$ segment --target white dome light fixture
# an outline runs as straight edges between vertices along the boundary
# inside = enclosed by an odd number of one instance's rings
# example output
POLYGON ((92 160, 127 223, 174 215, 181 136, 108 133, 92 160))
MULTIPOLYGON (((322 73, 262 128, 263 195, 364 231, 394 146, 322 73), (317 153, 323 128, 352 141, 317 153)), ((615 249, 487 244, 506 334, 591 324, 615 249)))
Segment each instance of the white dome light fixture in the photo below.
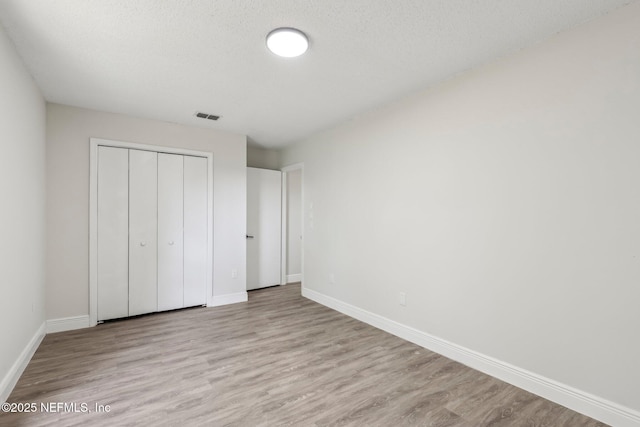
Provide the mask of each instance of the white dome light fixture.
POLYGON ((278 28, 267 34, 266 42, 268 49, 275 54, 282 57, 290 58, 299 56, 303 54, 307 51, 309 44, 307 36, 301 31, 294 28, 278 28))

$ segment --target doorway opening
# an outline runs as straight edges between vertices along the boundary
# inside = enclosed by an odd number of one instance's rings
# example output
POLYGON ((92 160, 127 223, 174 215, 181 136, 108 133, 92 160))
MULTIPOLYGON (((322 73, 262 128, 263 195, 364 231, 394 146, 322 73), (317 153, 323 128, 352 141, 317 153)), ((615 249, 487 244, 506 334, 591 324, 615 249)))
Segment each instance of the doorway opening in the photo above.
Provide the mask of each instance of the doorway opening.
POLYGON ((283 178, 282 217, 282 253, 281 257, 282 261, 282 276, 281 283, 283 284, 303 282, 304 258, 303 244, 304 226, 303 168, 303 163, 288 166, 282 169, 283 178))

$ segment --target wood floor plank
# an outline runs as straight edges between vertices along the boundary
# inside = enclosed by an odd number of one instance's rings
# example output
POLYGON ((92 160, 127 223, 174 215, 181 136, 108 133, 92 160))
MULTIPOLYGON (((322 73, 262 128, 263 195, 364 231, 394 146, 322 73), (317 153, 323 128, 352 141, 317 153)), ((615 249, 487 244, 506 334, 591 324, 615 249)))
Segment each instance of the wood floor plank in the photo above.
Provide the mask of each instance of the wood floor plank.
POLYGON ((603 424, 379 330, 301 297, 299 284, 250 292, 249 302, 220 307, 188 309, 111 322, 93 328, 47 335, 20 379, 8 401, 16 403, 37 403, 38 411, 31 413, 1 413, 1 426, 133 426, 137 425, 224 426, 568 426, 597 427, 603 424), (39 404, 51 405, 59 402, 87 406, 91 412, 41 412, 39 404), (110 405, 110 412, 95 412, 95 404, 110 405))

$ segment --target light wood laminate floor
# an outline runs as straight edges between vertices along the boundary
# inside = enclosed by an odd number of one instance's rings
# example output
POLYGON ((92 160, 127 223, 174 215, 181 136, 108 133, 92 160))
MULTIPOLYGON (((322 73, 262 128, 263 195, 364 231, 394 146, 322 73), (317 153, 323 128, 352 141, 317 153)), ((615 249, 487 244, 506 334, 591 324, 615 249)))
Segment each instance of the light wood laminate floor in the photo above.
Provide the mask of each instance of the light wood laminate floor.
POLYGON ((250 292, 249 302, 214 308, 198 308, 151 315, 103 324, 93 328, 47 335, 9 398, 9 402, 38 403, 38 412, 0 415, 0 426, 123 426, 127 425, 214 426, 551 426, 604 426, 593 420, 301 297, 299 284, 250 292), (40 403, 75 403, 78 410, 95 410, 95 404, 110 405, 110 412, 40 412, 40 403))

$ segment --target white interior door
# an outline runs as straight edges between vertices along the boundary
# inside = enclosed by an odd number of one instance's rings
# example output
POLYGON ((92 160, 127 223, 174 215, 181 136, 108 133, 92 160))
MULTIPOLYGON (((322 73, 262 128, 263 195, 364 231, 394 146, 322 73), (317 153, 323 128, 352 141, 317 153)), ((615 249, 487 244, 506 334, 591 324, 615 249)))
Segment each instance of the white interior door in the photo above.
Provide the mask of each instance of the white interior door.
POLYGON ((280 284, 281 276, 281 211, 282 175, 280 171, 252 168, 247 168, 247 290, 280 284))
POLYGON ((207 164, 207 159, 200 157, 184 156, 184 307, 206 304, 207 274, 207 245, 208 229, 207 218, 208 208, 207 189, 208 185, 207 164))
POLYGON ((157 153, 149 151, 129 150, 129 157, 129 300, 129 315, 132 316, 157 311, 157 153))
POLYGON ((128 316, 128 249, 129 241, 128 200, 129 196, 128 179, 128 149, 108 147, 99 147, 98 154, 97 236, 97 320, 104 320, 124 317, 128 316))
POLYGON ((170 154, 158 153, 158 310, 169 310, 184 307, 183 290, 183 194, 183 156, 170 154))

